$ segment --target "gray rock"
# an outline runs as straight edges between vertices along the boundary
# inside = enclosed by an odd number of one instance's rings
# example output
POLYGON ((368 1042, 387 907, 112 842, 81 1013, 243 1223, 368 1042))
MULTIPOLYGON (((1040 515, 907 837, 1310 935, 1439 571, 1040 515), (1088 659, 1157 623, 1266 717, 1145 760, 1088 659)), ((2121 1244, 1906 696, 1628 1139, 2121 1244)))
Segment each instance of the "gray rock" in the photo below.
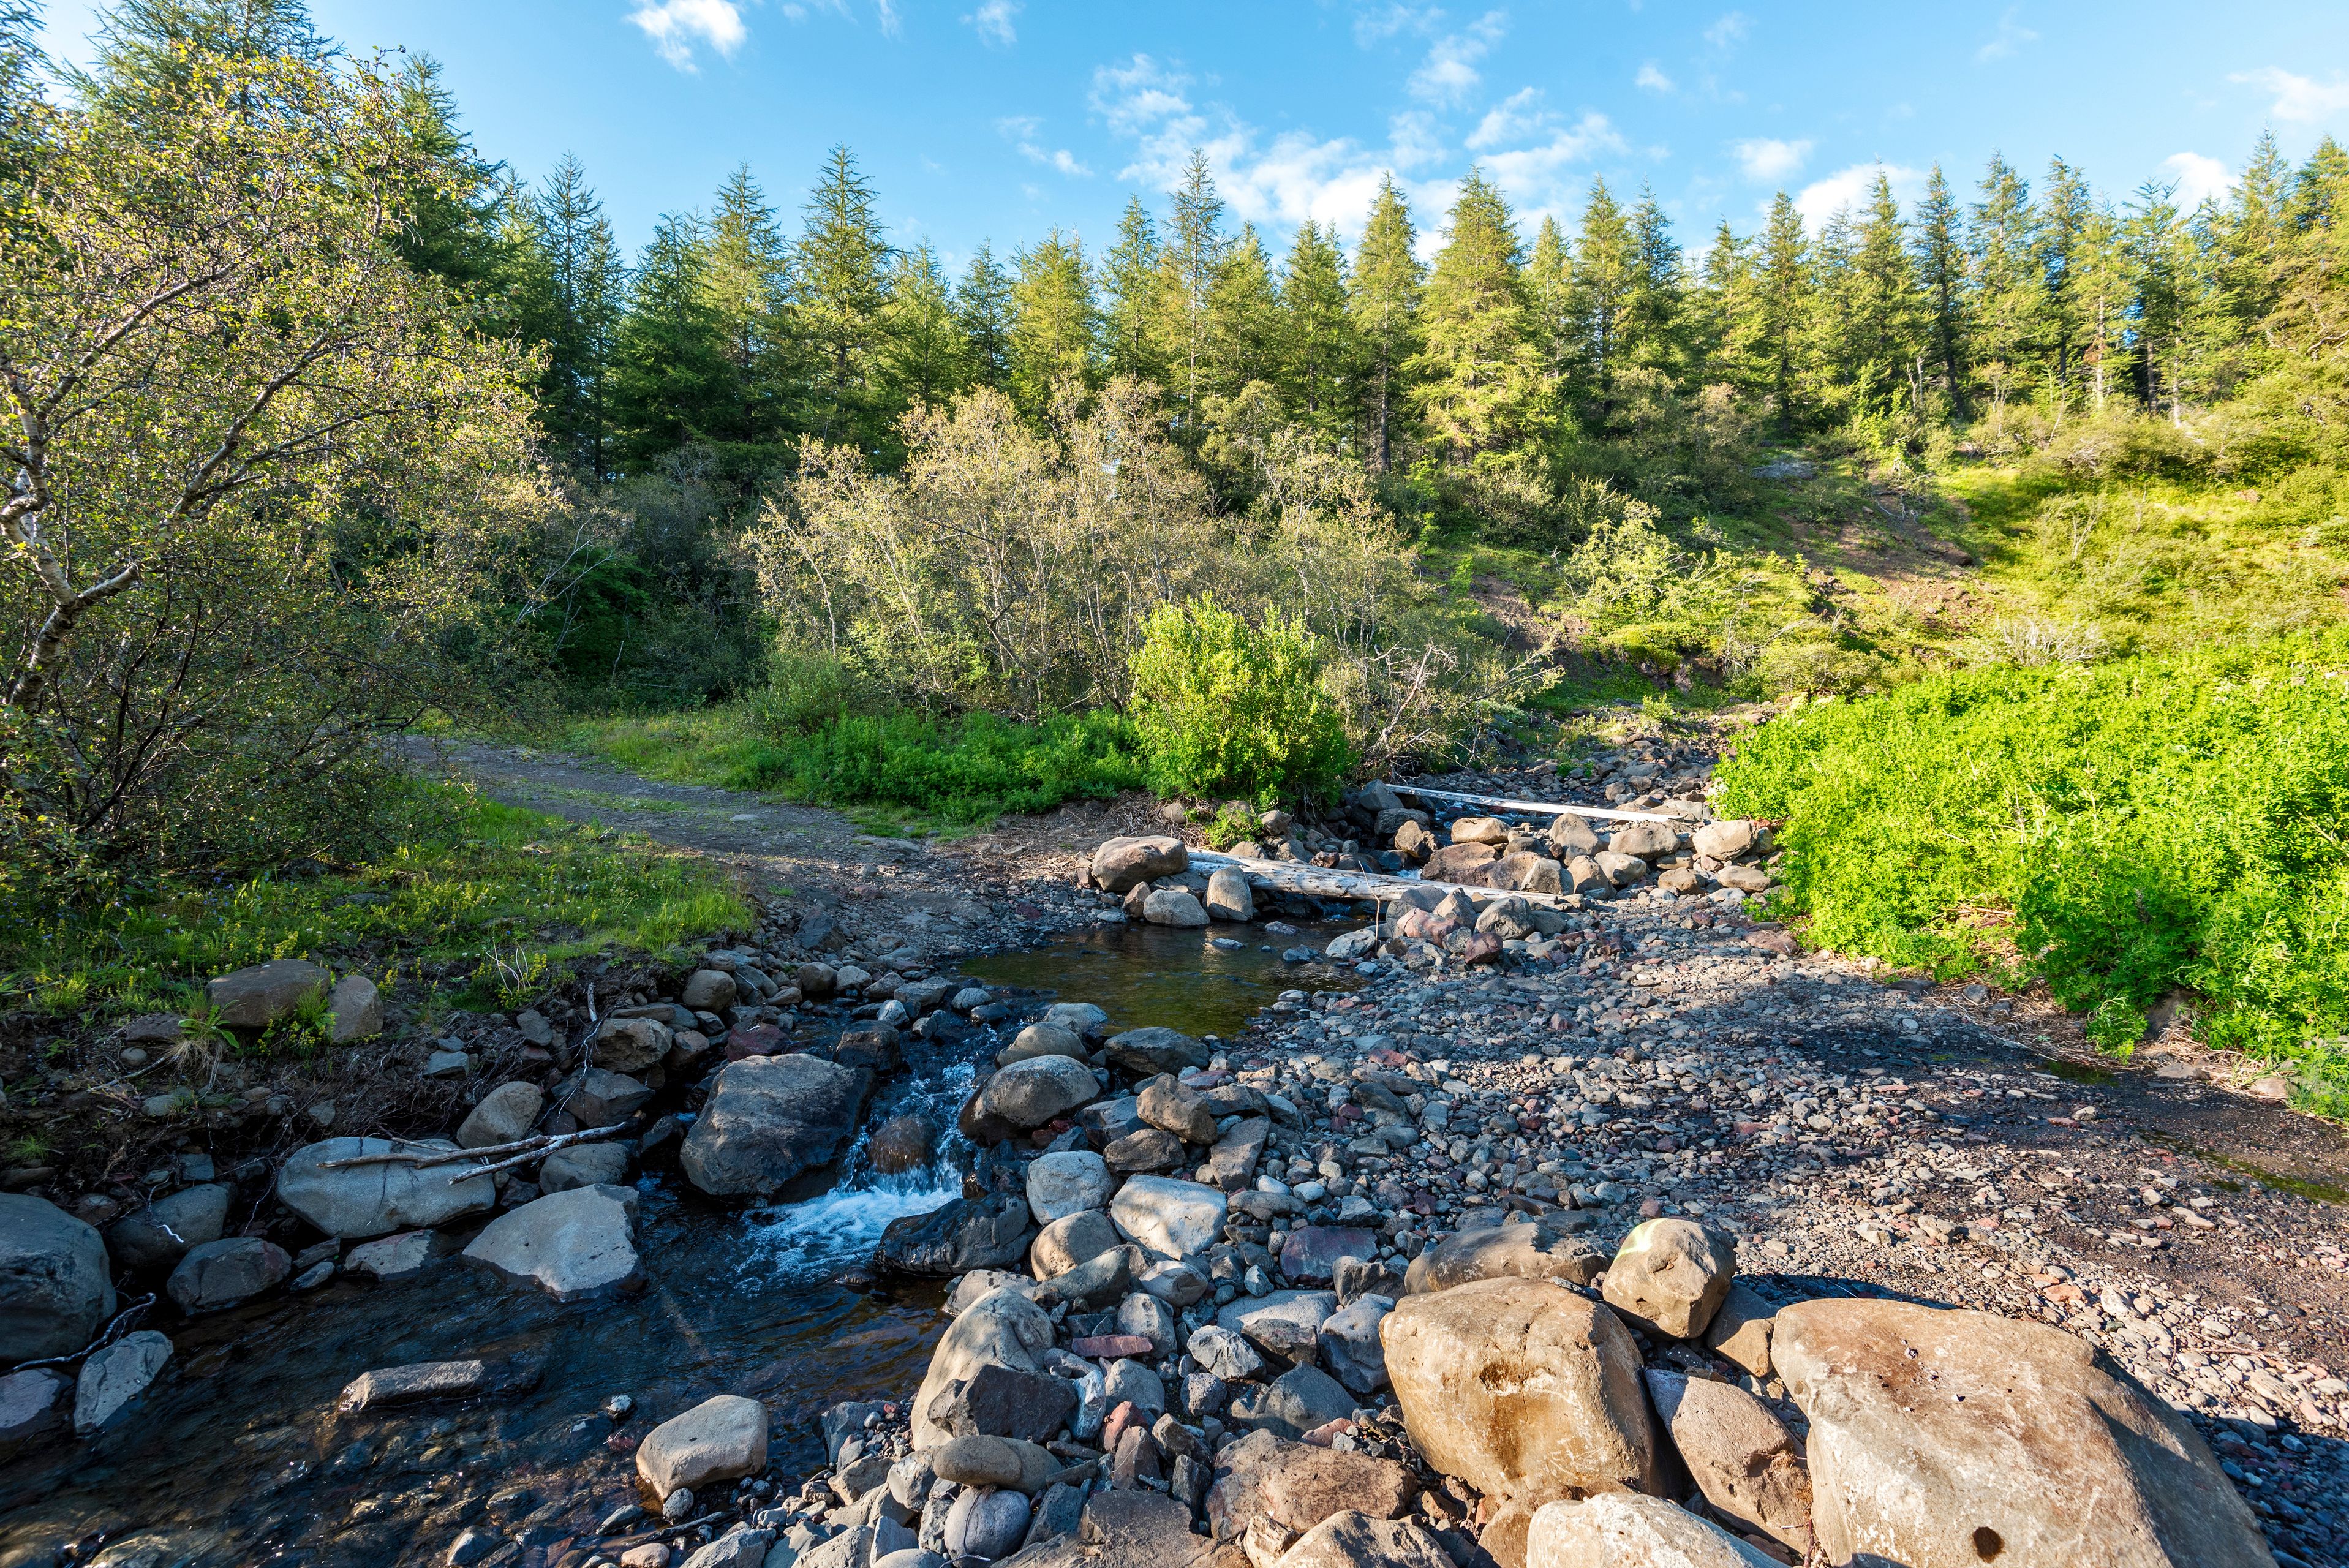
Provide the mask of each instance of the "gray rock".
POLYGON ((582 1129, 607 1128, 624 1122, 651 1098, 651 1088, 636 1078, 598 1067, 583 1068, 564 1087, 564 1108, 582 1129))
POLYGON ((972 1557, 989 1561, 1007 1556, 1019 1549, 1030 1524, 1030 1506, 1026 1496, 1015 1490, 971 1489, 957 1496, 948 1514, 946 1530, 947 1551, 952 1557, 972 1557))
POLYGON ((1348 1390, 1365 1398, 1385 1387, 1388 1380, 1380 1328, 1394 1303, 1382 1296, 1367 1295, 1326 1319, 1320 1328, 1319 1354, 1322 1363, 1348 1390))
POLYGON ((1405 1294, 1406 1275, 1389 1261, 1371 1258, 1340 1258, 1333 1268, 1332 1281, 1341 1308, 1350 1306, 1364 1296, 1381 1296, 1392 1303, 1405 1294))
POLYGON ((957 1436, 982 1435, 1037 1443, 1048 1440, 1070 1421, 1076 1409, 1079 1396, 1069 1380, 1041 1372, 988 1363, 978 1367, 968 1379, 953 1382, 932 1398, 921 1416, 934 1429, 957 1436))
POLYGON ((1606 1272, 1602 1290, 1606 1303, 1643 1326, 1669 1337, 1686 1339, 1702 1336, 1734 1280, 1735 1245, 1727 1236, 1687 1219, 1661 1218, 1643 1221, 1628 1233, 1606 1272))
POLYGON ((1237 1382, 1255 1377, 1265 1367, 1263 1358, 1247 1338, 1234 1329, 1216 1325, 1206 1325, 1192 1331, 1185 1346, 1195 1362, 1205 1371, 1226 1382, 1237 1382))
POLYGON ((1602 846, 1597 834, 1584 819, 1569 815, 1561 815, 1555 819, 1545 835, 1545 841, 1554 857, 1560 861, 1570 861, 1575 858, 1595 855, 1602 846))
POLYGON ((1091 868, 1094 883, 1111 893, 1123 893, 1138 884, 1180 874, 1188 868, 1187 850, 1181 839, 1168 835, 1111 838, 1095 851, 1091 868))
POLYGON ((1343 1387, 1315 1367, 1300 1364, 1267 1386, 1251 1386, 1233 1401, 1231 1418, 1240 1424, 1292 1439, 1352 1412, 1357 1401, 1343 1387))
POLYGON ((419 1271, 432 1261, 435 1252, 433 1232, 420 1231, 399 1233, 354 1246, 340 1263, 345 1271, 382 1279, 398 1278, 419 1271))
POLYGON ((39 1359, 79 1352, 115 1312, 116 1299, 105 1242, 93 1227, 41 1199, 26 1194, 0 1193, 0 1344, 8 1361, 39 1359))
POLYGON ((1252 891, 1244 872, 1233 867, 1224 867, 1210 874, 1205 903, 1207 914, 1214 920, 1244 923, 1254 920, 1255 909, 1252 891))
POLYGON ((1015 1290, 997 1290, 967 1307, 951 1323, 938 1343, 913 1405, 912 1424, 915 1447, 925 1449, 956 1434, 928 1418, 927 1412, 934 1400, 956 1384, 967 1385, 985 1367, 999 1366, 1035 1374, 1044 1371, 1039 1357, 1054 1347, 1053 1323, 1044 1311, 1015 1290))
POLYGON ((1651 1367, 1643 1374, 1654 1408, 1698 1489, 1715 1510, 1762 1530, 1802 1553, 1811 1545, 1812 1489, 1802 1454, 1788 1430, 1759 1399, 1735 1386, 1651 1367))
POLYGON ((1533 1514, 1525 1553, 1525 1568, 1767 1568, 1775 1561, 1699 1517, 1661 1498, 1611 1491, 1578 1501, 1551 1501, 1533 1514))
POLYGON ((514 1079, 498 1086, 483 1096, 460 1125, 455 1139, 460 1147, 474 1149, 516 1141, 529 1136, 543 1104, 543 1094, 536 1084, 514 1079))
POLYGON ((1410 1520, 1375 1518, 1363 1512, 1350 1511, 1332 1514, 1300 1537, 1279 1560, 1283 1568, 1451 1568, 1452 1561, 1433 1533, 1410 1520))
POLYGON ((494 1219, 463 1252, 466 1258, 488 1264, 512 1278, 531 1280, 563 1302, 626 1284, 639 1275, 633 1228, 637 1195, 633 1189, 598 1185, 576 1188, 542 1197, 494 1219))
POLYGON ((1208 914, 1196 897, 1188 890, 1160 888, 1149 892, 1143 903, 1143 917, 1147 923, 1179 928, 1196 928, 1209 924, 1208 914))
POLYGON ((176 1264, 191 1247, 220 1239, 225 1228, 233 1191, 226 1184, 207 1182, 167 1195, 114 1222, 106 1232, 106 1247, 117 1265, 132 1271, 168 1270, 176 1264))
POLYGON ((1271 1293, 1260 1298, 1237 1300, 1217 1311, 1216 1326, 1237 1332, 1279 1360, 1310 1362, 1316 1356, 1321 1327, 1337 1310, 1337 1298, 1334 1292, 1295 1290, 1271 1293))
POLYGON ((56 1434, 65 1425, 58 1405, 73 1380, 57 1368, 29 1368, 0 1377, 0 1460, 27 1450, 56 1434))
POLYGON ((612 1016, 603 1019, 593 1039, 592 1064, 602 1068, 624 1074, 644 1072, 665 1058, 673 1047, 676 1034, 671 1024, 657 1018, 612 1016))
POLYGON ((1007 1193, 987 1198, 954 1200, 929 1212, 899 1217, 886 1227, 874 1255, 874 1265, 901 1274, 948 1277, 977 1269, 1003 1269, 1018 1264, 1028 1250, 1030 1212, 1025 1200, 1007 1193))
POLYGON ((207 982, 205 997, 223 1026, 257 1031, 294 1013, 314 999, 324 999, 334 983, 331 972, 308 961, 288 958, 250 966, 207 982))
POLYGON ((1029 1256, 1032 1273, 1038 1280, 1048 1280, 1073 1267, 1118 1248, 1121 1238, 1104 1212, 1082 1211, 1052 1221, 1040 1231, 1030 1247, 1029 1256))
POLYGON ((1136 1097, 1136 1112, 1143 1121, 1194 1145, 1206 1146, 1215 1142, 1216 1117, 1214 1108, 1199 1094, 1183 1087, 1172 1074, 1158 1074, 1141 1085, 1136 1097))
POLYGON ((1154 1295, 1138 1291, 1128 1295, 1121 1302, 1116 1317, 1117 1333, 1142 1336, 1151 1342, 1150 1355, 1154 1357, 1166 1356, 1178 1341, 1175 1313, 1168 1304, 1154 1295))
POLYGON ((1100 1083, 1083 1063, 1061 1056, 1043 1056, 1017 1061, 995 1073, 974 1098, 973 1111, 978 1118, 997 1122, 1018 1132, 1039 1128, 1098 1097, 1100 1083))
POLYGON ((1109 1216, 1120 1233, 1143 1249, 1152 1259, 1179 1259, 1201 1253, 1220 1237, 1227 1211, 1224 1192, 1201 1183, 1153 1176, 1133 1176, 1111 1202, 1109 1216))
POLYGON ((1043 1022, 1026 1026, 997 1057, 997 1066, 1003 1067, 1016 1061, 1048 1056, 1059 1056, 1080 1061, 1085 1058, 1088 1052, 1077 1033, 1058 1024, 1043 1022))
MULTIPOLYGON (((451 1182, 452 1166, 422 1167, 393 1161, 329 1171, 327 1162, 395 1151, 391 1141, 374 1138, 337 1138, 305 1146, 289 1156, 278 1171, 277 1194, 282 1202, 323 1233, 346 1240, 368 1238, 407 1229, 435 1226, 495 1207, 495 1179, 481 1175, 451 1182)), ((427 1140, 402 1146, 421 1150, 453 1150, 457 1146, 444 1140, 427 1140)))
POLYGON ((735 1005, 738 994, 737 984, 733 974, 713 969, 701 969, 689 975, 679 994, 679 1002, 691 1011, 718 1013, 735 1005))
POLYGON ((1088 1308, 1123 1298, 1133 1286, 1141 1249, 1129 1244, 1115 1247, 1051 1276, 1035 1292, 1040 1303, 1063 1302, 1088 1308))
POLYGON ((170 1340, 160 1333, 144 1330, 130 1334, 89 1357, 82 1365, 75 1392, 74 1426, 76 1434, 85 1436, 105 1425, 150 1386, 173 1353, 170 1340))
POLYGON ((537 1181, 543 1192, 554 1193, 591 1185, 620 1186, 626 1182, 629 1161, 626 1150, 618 1143, 578 1144, 555 1150, 541 1163, 537 1181))
POLYGON ((1039 1227, 1046 1227, 1079 1212, 1102 1210, 1112 1196, 1116 1183, 1101 1156, 1088 1150, 1070 1150, 1042 1155, 1029 1165, 1024 1185, 1030 1211, 1039 1227))
POLYGON ((772 1530, 738 1525, 724 1535, 696 1551, 685 1560, 682 1568, 762 1568, 773 1539, 772 1530))
POLYGON ((1754 841, 1754 826, 1750 821, 1732 819, 1707 823, 1696 829, 1692 837, 1691 848, 1698 855, 1723 861, 1734 861, 1753 847, 1754 841))
POLYGON ((379 990, 368 977, 354 974, 336 981, 327 996, 330 1043, 341 1045, 378 1036, 383 1028, 384 1014, 379 990))
POLYGON ((768 1196, 806 1171, 829 1163, 847 1146, 854 1134, 865 1083, 861 1074, 812 1056, 798 1053, 732 1061, 719 1071, 702 1112, 685 1139, 678 1160, 685 1173, 697 1188, 712 1196, 768 1196))
POLYGON ((1668 823, 1640 821, 1628 824, 1613 832, 1609 838, 1609 850, 1613 853, 1648 860, 1672 853, 1677 846, 1678 838, 1675 830, 1668 823))
POLYGON ((1110 1037, 1104 1047, 1109 1062, 1138 1076, 1179 1072, 1185 1068, 1206 1068, 1212 1055, 1202 1042, 1173 1029, 1155 1026, 1130 1030, 1110 1037))
POLYGON ((1166 1398, 1163 1380, 1142 1362, 1130 1358, 1120 1358, 1110 1363, 1105 1377, 1105 1398, 1110 1408, 1130 1400, 1137 1408, 1155 1415, 1166 1409, 1166 1398))
POLYGON ((535 1387, 545 1366, 543 1356, 520 1356, 511 1357, 419 1363, 369 1370, 346 1385, 337 1398, 336 1409, 345 1414, 450 1398, 505 1397, 535 1387))
POLYGON ((637 1447, 636 1463, 639 1478, 658 1496, 665 1499, 679 1488, 698 1488, 710 1481, 760 1474, 766 1467, 770 1420, 764 1406, 756 1399, 730 1395, 715 1397, 654 1428, 637 1447))
POLYGON ((290 1255, 272 1243, 258 1238, 237 1237, 206 1243, 189 1249, 166 1282, 165 1292, 183 1312, 192 1315, 229 1307, 283 1283, 292 1273, 290 1255))
POLYGON ((1061 1536, 1073 1535, 1080 1528, 1085 1501, 1085 1493, 1077 1487, 1067 1483, 1053 1483, 1033 1501, 1034 1514, 1022 1546, 1029 1546, 1061 1536))
POLYGON ((1067 1029, 1082 1037, 1097 1037, 1102 1033, 1108 1021, 1108 1014, 1094 1004, 1061 1002, 1048 1006, 1040 1022, 1067 1029))

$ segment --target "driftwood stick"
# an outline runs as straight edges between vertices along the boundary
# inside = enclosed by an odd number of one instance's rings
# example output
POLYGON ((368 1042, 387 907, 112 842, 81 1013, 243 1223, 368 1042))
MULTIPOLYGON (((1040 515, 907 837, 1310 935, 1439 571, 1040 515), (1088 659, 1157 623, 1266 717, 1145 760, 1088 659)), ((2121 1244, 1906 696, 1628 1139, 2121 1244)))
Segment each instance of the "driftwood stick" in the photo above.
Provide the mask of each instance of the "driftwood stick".
MULTIPOLYGON (((322 1162, 321 1169, 332 1170, 381 1163, 407 1163, 421 1168, 473 1161, 541 1149, 558 1147, 564 1140, 577 1141, 586 1135, 574 1133, 563 1135, 537 1134, 514 1141, 473 1149, 446 1150, 409 1149, 366 1154, 322 1162)), ((614 1130, 596 1130, 602 1134, 614 1130)))
MULTIPOLYGON (((450 1184, 537 1161, 562 1148, 613 1136, 623 1130, 625 1123, 616 1124, 559 1135, 544 1136, 527 1150, 475 1169, 453 1173, 447 1179, 450 1184)), ((471 1151, 480 1156, 499 1151, 493 1149, 471 1151)))
POLYGON ((1678 819, 1661 813, 1640 812, 1507 799, 1426 789, 1405 784, 1389 784, 1395 792, 1430 800, 1445 801, 1513 812, 1580 816, 1597 820, 1678 823, 1678 819))
POLYGON ((1192 851, 1187 857, 1192 865, 1209 871, 1226 868, 1240 870, 1255 886, 1319 897, 1388 902, 1408 890, 1432 890, 1439 894, 1454 892, 1486 900, 1506 896, 1520 898, 1534 905, 1568 910, 1582 906, 1578 895, 1553 894, 1439 882, 1225 855, 1210 851, 1192 851))

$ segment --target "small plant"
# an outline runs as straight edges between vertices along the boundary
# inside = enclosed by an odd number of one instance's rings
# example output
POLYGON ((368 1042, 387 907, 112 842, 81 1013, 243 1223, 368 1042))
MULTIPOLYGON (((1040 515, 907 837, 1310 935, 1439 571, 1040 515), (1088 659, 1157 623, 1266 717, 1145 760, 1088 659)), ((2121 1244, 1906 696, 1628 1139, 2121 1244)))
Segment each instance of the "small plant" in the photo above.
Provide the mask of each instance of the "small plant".
POLYGON ((1206 597, 1181 606, 1162 606, 1150 616, 1132 664, 1132 708, 1154 789, 1162 796, 1239 797, 1266 803, 1294 792, 1323 798, 1332 794, 1353 759, 1338 707, 1319 684, 1321 648, 1303 625, 1269 615, 1258 628, 1206 597))

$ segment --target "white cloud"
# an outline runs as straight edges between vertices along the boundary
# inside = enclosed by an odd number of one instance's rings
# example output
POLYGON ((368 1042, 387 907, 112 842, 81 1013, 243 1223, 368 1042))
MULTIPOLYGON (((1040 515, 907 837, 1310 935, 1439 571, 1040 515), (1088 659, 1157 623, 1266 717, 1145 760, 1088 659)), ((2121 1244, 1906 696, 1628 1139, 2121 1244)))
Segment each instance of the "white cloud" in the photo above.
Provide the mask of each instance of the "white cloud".
POLYGON ((1750 179, 1760 181, 1775 181, 1797 171, 1806 160, 1814 143, 1806 139, 1791 141, 1773 139, 1747 139, 1735 143, 1733 150, 1744 174, 1750 179))
POLYGON ((2275 95, 2269 112, 2276 119, 2291 122, 2318 124, 2349 112, 2349 79, 2336 73, 2330 83, 2322 83, 2273 67, 2252 71, 2230 75, 2230 82, 2257 86, 2275 95))
POLYGON ((1702 34, 1707 43, 1716 49, 1726 49, 1744 40, 1751 32, 1751 20, 1743 12, 1732 11, 1723 15, 1702 34))
POLYGON ((1522 138, 1547 126, 1554 118, 1539 107, 1543 95, 1539 88, 1528 87, 1516 92, 1486 112, 1478 127, 1467 139, 1466 145, 1473 150, 1482 150, 1522 138))
POLYGON ((1454 105, 1465 99, 1483 79, 1474 66, 1505 33, 1506 17, 1501 11, 1489 12, 1465 31, 1436 39, 1421 67, 1412 77, 1407 86, 1413 97, 1442 106, 1454 105))
POLYGON ((876 0, 877 15, 883 33, 886 36, 895 37, 902 35, 901 20, 896 8, 895 0, 876 0))
POLYGON ((1433 6, 1420 6, 1404 4, 1367 5, 1359 9, 1352 31, 1359 46, 1367 48, 1387 38, 1407 32, 1416 34, 1431 31, 1443 15, 1441 10, 1433 6))
POLYGON ((1570 199, 1568 167, 1586 162, 1594 151, 1625 151, 1625 142, 1604 114, 1587 112, 1573 127, 1552 131, 1546 142, 1487 154, 1480 161, 1504 194, 1526 211, 1527 218, 1539 211, 1564 210, 1570 199))
POLYGON ((999 133, 1013 142, 1018 151, 1031 161, 1051 168, 1064 175, 1075 178, 1090 178, 1093 171, 1066 149, 1050 150, 1040 141, 1041 121, 1032 115, 1003 118, 996 122, 999 133))
POLYGON ((1849 209, 1857 212, 1868 197, 1880 170, 1889 180, 1897 199, 1908 203, 1924 189, 1925 172, 1910 168, 1873 162, 1850 166, 1806 187, 1795 200, 1795 205, 1814 232, 1818 230, 1837 211, 1849 209))
POLYGON ((1661 93, 1670 93, 1675 88, 1671 79, 1652 61, 1642 65, 1635 78, 1635 85, 1642 88, 1661 93))
POLYGON ((748 36, 738 7, 725 0, 647 0, 626 19, 645 32, 663 58, 675 68, 689 72, 697 70, 694 54, 697 40, 706 43, 722 57, 730 57, 748 36))
POLYGON ((2233 177, 2220 160, 2184 150, 2164 160, 2160 166, 2176 190, 2174 198, 2182 209, 2192 210, 2205 200, 2221 195, 2233 184, 2233 177))
POLYGON ((2024 46, 2038 40, 2039 35, 2033 30, 2021 25, 2018 18, 2019 7, 2011 6, 2002 14, 1994 36, 1976 51, 1977 62, 1987 63, 2013 57, 2024 46))
POLYGON ((1023 8, 1024 0, 983 0, 975 12, 962 18, 964 22, 975 27, 984 42, 1008 47, 1016 42, 1015 18, 1023 8))

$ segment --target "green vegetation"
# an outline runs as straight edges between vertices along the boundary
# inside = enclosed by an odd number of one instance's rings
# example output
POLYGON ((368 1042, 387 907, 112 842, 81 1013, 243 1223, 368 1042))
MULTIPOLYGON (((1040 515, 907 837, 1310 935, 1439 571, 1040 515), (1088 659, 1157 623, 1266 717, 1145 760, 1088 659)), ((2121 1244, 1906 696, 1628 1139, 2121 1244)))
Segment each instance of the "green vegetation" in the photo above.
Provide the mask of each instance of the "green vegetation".
MULTIPOLYGON (((550 969, 610 947, 658 954, 694 937, 750 923, 750 911, 722 873, 700 860, 484 800, 451 787, 418 785, 406 789, 389 809, 397 826, 392 848, 359 865, 302 867, 230 882, 163 884, 149 898, 35 926, 10 927, 0 940, 0 996, 53 1016, 92 1008, 108 1016, 170 1009, 202 1017, 201 981, 231 969, 282 957, 306 957, 338 968, 359 967, 384 985, 427 972, 456 1000, 516 1006, 551 983, 550 969)), ((293 1021, 285 1045, 322 1020, 293 1021)))
POLYGON ((1152 788, 1163 796, 1237 797, 1266 804, 1296 795, 1330 799, 1352 761, 1340 713, 1319 684, 1320 648, 1301 624, 1268 616, 1258 628, 1206 597, 1184 605, 1161 605, 1149 618, 1133 661, 1133 703, 1152 788))
POLYGON ((2300 1058, 2339 1090, 2349 1079, 2349 850, 2337 827, 2349 812, 2349 633, 2337 629, 2254 645, 2075 665, 1985 669, 1927 678, 1867 702, 1810 704, 1754 733, 1722 770, 1725 810, 1783 820, 1785 898, 1822 944, 1950 975, 1991 962, 2044 977, 2102 1046, 2124 1049, 2141 1036, 2152 1006, 2180 988, 2197 995, 2203 1038, 2265 1058, 2300 1058))

